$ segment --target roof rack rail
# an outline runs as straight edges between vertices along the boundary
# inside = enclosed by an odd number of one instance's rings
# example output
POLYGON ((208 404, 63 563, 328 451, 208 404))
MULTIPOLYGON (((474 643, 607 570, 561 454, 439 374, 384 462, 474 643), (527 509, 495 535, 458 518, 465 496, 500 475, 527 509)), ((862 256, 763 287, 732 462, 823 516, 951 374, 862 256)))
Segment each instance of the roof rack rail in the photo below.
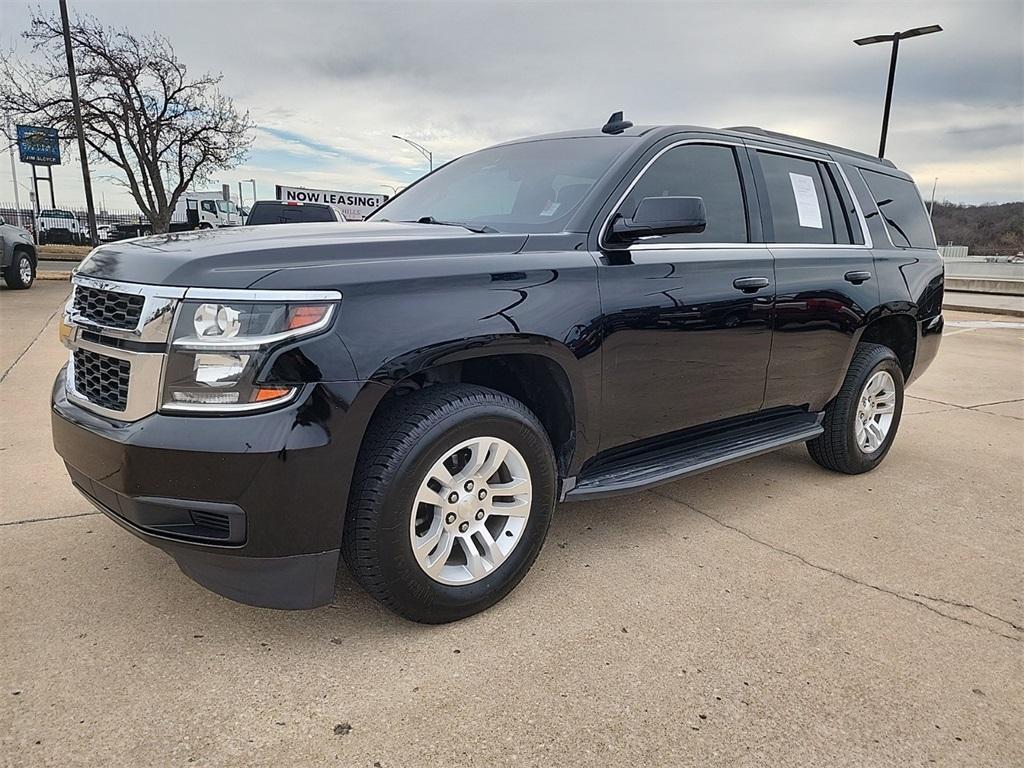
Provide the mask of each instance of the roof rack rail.
POLYGON ((776 132, 753 126, 733 126, 723 129, 737 132, 758 135, 797 143, 845 154, 896 169, 896 165, 889 160, 839 146, 792 135, 776 132))

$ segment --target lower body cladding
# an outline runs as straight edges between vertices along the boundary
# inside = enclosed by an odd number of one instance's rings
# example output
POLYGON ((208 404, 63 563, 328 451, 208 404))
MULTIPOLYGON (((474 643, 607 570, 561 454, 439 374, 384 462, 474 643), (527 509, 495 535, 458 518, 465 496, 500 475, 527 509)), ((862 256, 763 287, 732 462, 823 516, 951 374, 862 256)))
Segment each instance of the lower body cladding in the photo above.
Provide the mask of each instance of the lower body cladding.
POLYGON ((272 412, 235 416, 190 416, 154 414, 133 423, 110 421, 67 401, 63 371, 55 381, 52 403, 52 431, 55 448, 64 461, 75 487, 95 506, 127 530, 171 555, 185 574, 209 590, 252 606, 289 609, 310 608, 329 603, 333 596, 349 485, 361 436, 383 389, 355 402, 360 390, 379 385, 348 382, 311 384, 292 404, 272 412))

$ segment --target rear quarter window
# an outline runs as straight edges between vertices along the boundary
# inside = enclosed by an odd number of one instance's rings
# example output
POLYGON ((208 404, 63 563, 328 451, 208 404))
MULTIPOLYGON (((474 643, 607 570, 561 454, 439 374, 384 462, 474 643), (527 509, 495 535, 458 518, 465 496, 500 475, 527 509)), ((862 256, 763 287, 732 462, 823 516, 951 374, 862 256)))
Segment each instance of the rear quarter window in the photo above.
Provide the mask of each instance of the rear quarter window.
POLYGON ((869 219, 880 213, 893 244, 902 248, 935 248, 935 240, 931 225, 915 184, 911 181, 868 170, 861 169, 861 173, 869 189, 877 209, 865 212, 865 217, 869 219))

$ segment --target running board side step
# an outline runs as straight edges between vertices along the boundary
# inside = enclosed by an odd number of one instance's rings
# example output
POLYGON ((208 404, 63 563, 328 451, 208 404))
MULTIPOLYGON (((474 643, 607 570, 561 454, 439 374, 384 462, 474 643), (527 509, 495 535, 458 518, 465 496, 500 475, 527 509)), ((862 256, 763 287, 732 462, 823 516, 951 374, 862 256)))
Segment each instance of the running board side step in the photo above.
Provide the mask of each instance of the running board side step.
POLYGON ((791 444, 808 441, 822 434, 822 414, 799 411, 788 411, 740 421, 732 420, 683 431, 667 437, 612 451, 596 459, 584 468, 574 487, 565 493, 564 500, 571 501, 631 493, 766 453, 791 444))

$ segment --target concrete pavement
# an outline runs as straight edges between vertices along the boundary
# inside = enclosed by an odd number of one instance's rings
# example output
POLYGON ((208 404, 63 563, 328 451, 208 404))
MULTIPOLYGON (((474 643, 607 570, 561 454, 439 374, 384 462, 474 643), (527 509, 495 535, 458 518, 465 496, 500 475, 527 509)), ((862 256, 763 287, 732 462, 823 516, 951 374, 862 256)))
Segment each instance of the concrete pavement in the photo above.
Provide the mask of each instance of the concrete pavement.
POLYGON ((562 506, 532 574, 508 599, 486 613, 451 626, 425 627, 404 622, 378 606, 341 573, 332 606, 292 614, 244 607, 208 593, 182 575, 169 558, 125 533, 74 493, 49 443, 47 390, 64 357, 52 315, 63 295, 42 282, 29 292, 0 292, 3 361, 15 361, 0 385, 0 469, 4 482, 0 517, 0 765, 417 766, 421 765, 1004 766, 1024 764, 1024 524, 1022 518, 1024 443, 1024 329, 1002 318, 952 313, 939 359, 910 393, 900 435, 887 461, 875 473, 850 478, 821 471, 798 446, 631 497, 562 506))

